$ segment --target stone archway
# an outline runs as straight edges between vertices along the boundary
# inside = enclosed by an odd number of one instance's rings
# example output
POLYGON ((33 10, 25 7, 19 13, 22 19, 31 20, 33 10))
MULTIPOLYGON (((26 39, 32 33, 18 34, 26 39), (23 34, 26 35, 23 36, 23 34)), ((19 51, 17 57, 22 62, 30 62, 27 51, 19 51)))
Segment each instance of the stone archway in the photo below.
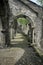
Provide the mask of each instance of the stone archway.
MULTIPOLYGON (((27 36, 30 36, 32 40, 30 40, 30 42, 34 43, 34 22, 31 20, 32 19, 27 16, 22 14, 21 14, 17 16, 17 18, 22 17, 26 18, 29 22, 28 24, 31 24, 30 28, 31 26, 30 32, 31 30, 31 36, 30 34, 27 36)), ((24 32, 25 32, 25 31, 24 30, 24 32)))
MULTIPOLYGON (((31 33, 30 38, 31 36, 32 41, 31 39, 32 42, 30 43, 34 43, 34 24, 32 20, 27 16, 22 14, 21 14, 19 15, 18 15, 14 17, 14 21, 17 21, 18 18, 24 18, 28 20, 30 22, 28 24, 31 24, 31 30, 30 28, 31 33)), ((14 25, 14 22, 13 23, 14 25)), ((28 25, 28 26, 29 26, 30 25, 28 25)), ((24 32, 25 34, 25 31, 24 32)), ((28 34, 27 33, 27 35, 28 35, 28 34)))

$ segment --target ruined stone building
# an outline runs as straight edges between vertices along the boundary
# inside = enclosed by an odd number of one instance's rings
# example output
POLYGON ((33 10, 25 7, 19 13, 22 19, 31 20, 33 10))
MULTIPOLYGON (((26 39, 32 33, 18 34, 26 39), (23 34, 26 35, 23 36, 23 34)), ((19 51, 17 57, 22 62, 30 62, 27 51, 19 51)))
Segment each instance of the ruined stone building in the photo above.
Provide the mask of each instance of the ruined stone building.
POLYGON ((42 45, 43 47, 43 42, 42 44, 43 40, 43 36, 42 29, 43 31, 42 26, 42 7, 28 0, 9 0, 10 7, 12 10, 12 14, 16 17, 18 18, 21 17, 27 18, 30 22, 33 29, 33 44, 37 46, 39 48, 43 48, 42 45))
POLYGON ((33 29, 33 37, 32 38, 33 44, 37 46, 37 48, 43 49, 43 30, 42 17, 42 7, 36 4, 29 0, 9 0, 10 10, 11 8, 13 16, 17 18, 22 17, 26 18, 30 21, 31 25, 31 26, 33 29))

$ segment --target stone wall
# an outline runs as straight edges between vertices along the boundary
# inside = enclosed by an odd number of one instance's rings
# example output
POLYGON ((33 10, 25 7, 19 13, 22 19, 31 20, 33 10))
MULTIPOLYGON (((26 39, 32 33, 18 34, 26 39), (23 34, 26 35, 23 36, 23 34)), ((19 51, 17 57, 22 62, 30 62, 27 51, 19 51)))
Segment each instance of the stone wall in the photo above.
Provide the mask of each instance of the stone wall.
POLYGON ((2 25, 1 20, 0 18, 0 47, 4 46, 5 42, 5 38, 2 32, 1 33, 2 29, 2 25))
POLYGON ((38 46, 40 47, 40 44, 39 44, 41 40, 41 36, 42 30, 42 20, 38 17, 36 17, 35 22, 35 33, 36 41, 35 41, 38 46))
MULTIPOLYGON (((34 28, 35 26, 34 31, 35 35, 34 39, 35 37, 35 42, 33 42, 37 44, 37 47, 40 47, 40 43, 42 30, 42 25, 41 14, 40 16, 41 12, 39 11, 38 15, 39 14, 37 17, 36 13, 29 9, 30 8, 24 5, 24 4, 17 1, 12 2, 14 1, 9 1, 10 7, 11 9, 12 7, 12 12, 14 16, 16 16, 22 14, 28 16, 32 21, 34 28)), ((37 11, 38 10, 42 8, 36 7, 37 11)), ((33 6, 32 7, 33 9, 33 6)), ((35 10, 35 7, 34 8, 35 10)))

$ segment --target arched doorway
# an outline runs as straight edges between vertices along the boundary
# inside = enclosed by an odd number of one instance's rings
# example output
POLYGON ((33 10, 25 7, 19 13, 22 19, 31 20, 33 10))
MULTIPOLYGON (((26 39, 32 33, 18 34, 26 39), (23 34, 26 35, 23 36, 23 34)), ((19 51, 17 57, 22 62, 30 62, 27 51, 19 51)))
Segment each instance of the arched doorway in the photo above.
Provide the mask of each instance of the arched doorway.
MULTIPOLYGON (((28 37, 28 42, 34 43, 34 24, 30 18, 28 16, 20 14, 20 15, 15 16, 14 19, 13 24, 15 27, 15 22, 17 22, 20 27, 19 28, 21 27, 21 31, 20 32, 21 32, 27 35, 28 37), (28 27, 28 31, 27 29, 28 27), (30 41, 29 39, 30 37, 30 41), (23 21, 24 21, 24 22, 23 23, 23 21)), ((12 35, 12 34, 11 33, 11 35, 12 35)), ((14 35, 13 34, 13 36, 14 36, 14 35)), ((19 32, 19 31, 18 31, 18 32, 19 32)))

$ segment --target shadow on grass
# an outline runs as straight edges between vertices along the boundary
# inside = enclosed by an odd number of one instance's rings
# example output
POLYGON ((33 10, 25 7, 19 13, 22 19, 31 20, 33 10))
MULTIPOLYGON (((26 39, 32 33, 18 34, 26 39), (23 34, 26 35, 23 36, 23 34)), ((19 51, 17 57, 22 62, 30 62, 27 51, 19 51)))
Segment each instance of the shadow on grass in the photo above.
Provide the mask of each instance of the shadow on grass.
POLYGON ((28 47, 28 42, 25 40, 21 41, 12 41, 12 45, 11 43, 10 47, 15 47, 24 48, 28 47))

